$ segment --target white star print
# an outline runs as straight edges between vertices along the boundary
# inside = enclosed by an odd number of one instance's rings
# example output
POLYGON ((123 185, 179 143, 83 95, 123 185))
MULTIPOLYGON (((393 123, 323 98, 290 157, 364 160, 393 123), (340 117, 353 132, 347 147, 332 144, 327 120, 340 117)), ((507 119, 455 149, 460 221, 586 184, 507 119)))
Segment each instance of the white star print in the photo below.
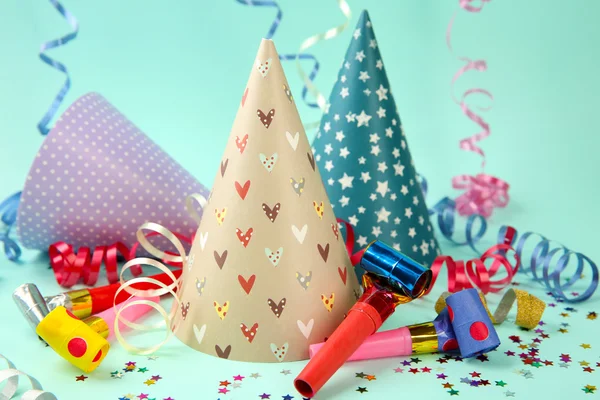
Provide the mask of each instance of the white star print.
POLYGON ((327 181, 330 186, 332 186, 334 183, 335 182, 333 178, 329 178, 328 181, 327 181))
POLYGON ((325 168, 329 173, 334 167, 333 162, 331 160, 327 160, 329 161, 326 161, 324 169, 325 168))
POLYGON ((380 235, 382 234, 381 228, 378 226, 372 228, 372 233, 376 238, 380 235))
POLYGON ((403 140, 401 140, 401 145, 402 149, 406 149, 406 142, 403 140))
POLYGON ((370 173, 368 172, 361 172, 361 177, 360 179, 365 183, 367 183, 370 179, 371 181, 370 173))
POLYGON ((357 208, 359 214, 364 214, 366 210, 365 207, 361 206, 359 208, 358 206, 358 210, 357 208))
POLYGON ((409 218, 413 215, 412 209, 409 207, 407 208, 405 208, 405 216, 409 218))
POLYGON ((347 87, 343 87, 340 93, 340 94, 342 98, 347 98, 345 97, 349 96, 349 89, 347 87))
POLYGON ((400 245, 397 243, 393 243, 393 247, 395 250, 400 252, 401 250, 400 245))
POLYGON ((424 225, 424 218, 423 216, 419 216, 418 221, 420 225, 424 225))
POLYGON ((333 150, 333 148, 331 144, 329 143, 325 145, 324 151, 327 155, 331 155, 330 154, 333 150))
POLYGON ((425 255, 429 253, 429 244, 424 241, 422 241, 422 243, 420 247, 422 254, 423 255, 425 255))
POLYGON ((403 173, 405 166, 400 164, 400 161, 397 162, 397 163, 393 165, 395 172, 395 176, 399 175, 402 176, 403 176, 403 173))
POLYGON ((375 193, 371 193, 370 198, 369 196, 370 200, 374 201, 377 200, 377 195, 375 193))
POLYGON ((347 61, 344 65, 344 66, 346 69, 350 69, 350 63, 348 62, 347 61))
POLYGON ((370 76, 368 75, 368 71, 360 71, 360 75, 358 79, 361 80, 364 84, 369 78, 370 80, 370 76))
POLYGON ((393 119, 392 120, 392 125, 395 126, 396 126, 397 122, 395 118, 393 119))
POLYGON ((366 162, 366 158, 362 156, 358 159, 359 164, 365 164, 366 162))
POLYGON ((393 202, 394 201, 397 199, 397 195, 394 193, 393 192, 390 196, 390 198, 393 202))
POLYGON ((390 233, 390 235, 393 239, 394 238, 398 235, 397 234, 396 230, 392 230, 390 233))
POLYGON ((391 127, 387 128, 386 129, 386 135, 387 137, 392 138, 393 136, 393 131, 391 127))
POLYGON ((347 79, 348 78, 344 75, 343 74, 340 78, 340 81, 343 83, 345 83, 347 79))
POLYGON ((356 115, 357 123, 357 127, 363 126, 363 125, 368 127, 369 125, 369 121, 372 117, 367 114, 366 114, 364 110, 362 110, 361 113, 362 114, 356 115))
POLYGON ((408 236, 411 236, 409 237, 414 238, 416 236, 416 232, 415 228, 411 227, 410 227, 408 232, 408 236))
POLYGON ((331 131, 331 126, 330 122, 326 122, 324 125, 323 130, 327 133, 330 129, 331 131))
POLYGON ((412 187, 414 185, 414 181, 415 180, 411 179, 410 178, 409 183, 412 187))
POLYGON ((376 64, 376 68, 379 68, 377 69, 382 70, 383 66, 382 60, 377 60, 376 64))
MULTIPOLYGON (((389 98, 387 97, 388 89, 385 89, 380 83, 380 86, 376 93, 378 95, 379 101, 386 100, 389 98)), ((393 124, 395 125, 394 122, 393 124)))
POLYGON ((361 51, 356 53, 355 60, 357 60, 362 63, 363 59, 366 57, 364 53, 365 52, 361 50, 361 51))
POLYGON ((339 152, 340 157, 346 158, 350 153, 347 147, 345 147, 340 149, 340 154, 339 152))
POLYGON ((370 42, 369 47, 374 48, 378 47, 377 46, 377 44, 376 40, 370 40, 370 42))
POLYGON ((408 189, 406 185, 402 185, 401 189, 401 193, 404 195, 406 195, 408 193, 408 189))
POLYGON ((342 206, 343 207, 347 206, 349 202, 350 198, 345 196, 342 196, 339 201, 342 206))
POLYGON ((401 219, 399 217, 395 217, 394 220, 394 224, 398 225, 399 223, 400 225, 401 219))
POLYGON ((376 144, 380 139, 379 135, 376 133, 374 133, 369 135, 370 137, 369 143, 374 143, 376 144))
POLYGON ((377 187, 376 192, 378 192, 384 198, 388 191, 388 182, 387 180, 383 182, 378 181, 377 183, 377 187))
POLYGON ((356 114, 349 112, 348 113, 345 117, 346 117, 348 123, 351 122, 355 122, 356 114))
POLYGON ((378 117, 380 118, 384 118, 386 115, 386 110, 384 109, 380 106, 376 113, 377 113, 378 117))
POLYGON ((341 189, 344 190, 347 188, 351 188, 353 187, 352 183, 354 178, 353 176, 348 176, 347 173, 344 172, 344 176, 337 181, 341 184, 341 189))
POLYGON ((330 103, 326 103, 325 107, 324 108, 324 114, 328 114, 329 112, 329 108, 330 110, 331 105, 330 103))
POLYGON ((417 245, 413 245, 412 248, 413 252, 414 252, 416 253, 418 249, 417 245))
POLYGON ((340 143, 345 137, 345 134, 344 136, 343 131, 339 131, 337 132, 336 133, 336 141, 337 139, 340 143))
MULTIPOLYGON (((320 161, 321 157, 321 155, 317 154, 315 157, 316 161, 320 161)), ((314 155, 314 151, 313 149, 313 153, 314 155)))
POLYGON ((361 33, 360 29, 356 29, 353 34, 354 39, 358 39, 361 35, 361 33))
POLYGON ((359 221, 356 216, 357 215, 353 215, 348 218, 349 219, 349 223, 354 226, 356 226, 357 225, 359 221))
POLYGON ((365 93, 365 95, 370 96, 371 92, 368 88, 364 90, 363 93, 365 93))
POLYGON ((335 114, 334 116, 334 120, 337 121, 339 121, 340 117, 339 114, 335 114))
POLYGON ((399 158, 400 156, 400 152, 398 148, 394 148, 392 154, 393 154, 395 158, 399 158))
POLYGON ((388 221, 389 223, 388 218, 391 214, 391 212, 387 211, 384 207, 380 207, 382 208, 378 211, 374 211, 377 216, 377 221, 378 223, 383 221, 387 223, 388 221))
POLYGON ((414 205, 418 205, 419 204, 419 200, 418 200, 417 196, 413 196, 413 203, 414 205))
POLYGON ((379 161, 377 170, 383 173, 384 173, 388 168, 385 162, 380 162, 379 161))
POLYGON ((359 238, 355 241, 357 242, 359 246, 363 247, 367 245, 367 238, 363 236, 359 236, 359 238))
POLYGON ((378 156, 381 150, 380 151, 379 145, 373 145, 375 146, 371 146, 371 154, 378 156))
POLYGON ((367 27, 371 27, 372 24, 370 20, 369 19, 366 23, 366 25, 367 27))

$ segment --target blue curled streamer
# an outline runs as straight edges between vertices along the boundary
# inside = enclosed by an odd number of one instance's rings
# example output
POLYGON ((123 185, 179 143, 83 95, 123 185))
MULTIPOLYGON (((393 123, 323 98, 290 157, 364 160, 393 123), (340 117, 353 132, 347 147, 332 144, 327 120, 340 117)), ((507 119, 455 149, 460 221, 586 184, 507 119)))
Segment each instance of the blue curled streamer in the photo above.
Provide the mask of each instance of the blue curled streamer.
MULTIPOLYGON (((599 281, 599 271, 597 265, 588 257, 581 253, 572 251, 560 243, 556 246, 550 246, 553 241, 536 232, 525 232, 520 237, 517 230, 510 244, 514 249, 521 262, 519 272, 531 275, 534 281, 542 283, 553 297, 568 303, 578 303, 589 299, 596 291, 599 281), (564 292, 582 278, 587 263, 592 274, 592 280, 590 284, 582 294, 571 292, 570 297, 564 292), (572 275, 561 282, 561 274, 565 271, 571 260, 571 256, 575 258, 577 263, 576 270, 572 275), (525 246, 528 241, 535 237, 539 238, 534 247, 527 262, 523 256, 525 246)), ((468 217, 465 229, 465 241, 454 240, 456 217, 457 212, 455 201, 445 196, 428 211, 430 216, 437 215, 438 226, 443 236, 451 242, 460 246, 468 245, 475 253, 482 255, 481 251, 477 249, 476 245, 485 235, 488 225, 486 219, 481 215, 475 214, 468 217), (480 229, 475 229, 478 224, 480 229)), ((507 226, 502 226, 498 232, 497 243, 504 243, 507 226)), ((426 198, 428 187, 427 181, 423 176, 417 175, 426 198)))
POLYGON ((75 39, 78 33, 78 23, 75 17, 56 0, 49 0, 54 7, 66 20, 71 26, 73 31, 62 37, 43 43, 40 48, 39 58, 48 65, 62 72, 66 75, 66 79, 58 93, 55 97, 52 103, 40 121, 37 126, 42 135, 47 135, 51 129, 48 126, 64 99, 71 85, 70 77, 67 69, 65 65, 51 58, 45 54, 45 51, 62 46, 75 39))
MULTIPOLYGON (((241 4, 250 6, 267 7, 273 7, 277 9, 277 13, 275 18, 273 21, 265 38, 268 39, 272 39, 281 22, 283 14, 281 9, 276 1, 266 0, 235 0, 241 4)), ((320 65, 315 56, 308 54, 291 54, 281 55, 280 53, 279 58, 282 61, 294 61, 298 59, 303 60, 312 60, 314 64, 309 76, 311 82, 314 80, 319 70, 320 65)), ((308 107, 315 108, 320 108, 316 102, 309 102, 307 99, 308 89, 306 85, 304 85, 302 91, 302 99, 308 107)))
POLYGON ((22 252, 19 246, 10 236, 12 230, 15 225, 17 217, 17 212, 20 200, 21 192, 17 192, 5 200, 0 205, 0 220, 6 227, 5 231, 0 233, 0 242, 4 244, 4 251, 8 259, 12 261, 17 261, 21 255, 22 252))

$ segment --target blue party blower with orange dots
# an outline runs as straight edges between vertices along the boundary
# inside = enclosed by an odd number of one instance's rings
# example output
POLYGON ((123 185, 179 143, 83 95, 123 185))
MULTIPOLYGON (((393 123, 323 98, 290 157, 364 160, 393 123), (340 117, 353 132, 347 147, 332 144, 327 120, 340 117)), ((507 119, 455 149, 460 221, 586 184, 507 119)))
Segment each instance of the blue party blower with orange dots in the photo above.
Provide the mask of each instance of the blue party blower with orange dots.
MULTIPOLYGON (((446 299, 447 305, 438 315, 434 321, 417 324, 372 334, 352 355, 347 361, 353 361, 438 352, 452 352, 458 349, 463 358, 470 358, 491 351, 500 345, 500 341, 489 316, 480 298, 476 289, 468 289, 453 294, 446 299)), ((315 356, 325 343, 310 345, 309 353, 311 358, 315 356)))

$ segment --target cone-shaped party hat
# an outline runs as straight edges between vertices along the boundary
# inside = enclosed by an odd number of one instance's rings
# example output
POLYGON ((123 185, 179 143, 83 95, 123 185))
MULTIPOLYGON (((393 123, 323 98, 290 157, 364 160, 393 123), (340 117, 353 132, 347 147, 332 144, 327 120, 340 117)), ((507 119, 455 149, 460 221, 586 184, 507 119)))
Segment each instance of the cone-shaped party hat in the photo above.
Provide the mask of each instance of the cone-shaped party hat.
POLYGON ((369 16, 364 10, 358 23, 334 88, 330 96, 328 108, 323 116, 313 147, 315 158, 337 217, 346 220, 353 226, 359 246, 363 247, 373 240, 381 240, 427 267, 440 252, 429 219, 428 212, 401 124, 369 16))
POLYGON ((356 300, 359 290, 358 281, 348 257, 331 207, 274 45, 271 40, 263 40, 249 78, 215 181, 214 186, 182 276, 181 306, 173 322, 178 337, 189 346, 211 355, 234 360, 262 362, 293 361, 308 358, 309 345, 322 341, 334 331, 356 300))
POLYGON ((185 210, 185 198, 191 194, 208 195, 208 190, 98 93, 88 93, 75 101, 62 115, 44 141, 33 163, 23 190, 17 218, 17 230, 22 244, 27 248, 45 250, 52 244, 62 240, 75 248, 110 245, 116 242, 132 245, 136 242, 136 232, 139 226, 150 220, 184 235, 191 235, 197 225, 185 210))

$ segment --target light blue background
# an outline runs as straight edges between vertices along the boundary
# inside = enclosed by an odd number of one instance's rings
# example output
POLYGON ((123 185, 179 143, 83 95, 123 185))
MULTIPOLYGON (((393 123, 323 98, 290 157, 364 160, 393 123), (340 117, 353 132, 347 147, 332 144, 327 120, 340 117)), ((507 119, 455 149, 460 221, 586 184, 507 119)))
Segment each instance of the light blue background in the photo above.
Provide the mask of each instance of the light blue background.
MULTIPOLYGON (((597 22, 600 3, 580 0, 569 3, 543 0, 489 2, 480 14, 458 13, 452 42, 458 55, 487 59, 489 71, 467 73, 456 86, 459 90, 477 86, 490 90, 497 99, 492 110, 484 115, 492 127, 492 135, 480 144, 488 156, 487 171, 510 182, 510 206, 493 214, 493 232, 500 224, 513 224, 521 230, 534 230, 598 261, 600 254, 594 229, 600 218, 594 209, 600 195, 597 133, 600 80, 598 75, 600 31, 597 22)), ((259 43, 276 12, 269 8, 251 8, 232 1, 179 1, 175 2, 106 0, 93 2, 65 1, 64 6, 75 15, 82 26, 77 40, 49 54, 68 66, 74 82, 60 111, 87 91, 99 91, 205 185, 210 187, 259 43)), ((354 13, 348 29, 341 35, 310 50, 322 63, 316 84, 327 98, 361 9, 368 7, 416 166, 430 183, 429 202, 454 193, 449 183, 453 175, 478 172, 480 157, 458 149, 458 141, 479 131, 450 99, 449 82, 460 64, 445 46, 445 28, 457 5, 457 1, 348 1, 354 13)), ((34 155, 43 141, 35 126, 63 82, 63 75, 43 64, 36 56, 41 42, 64 35, 70 27, 47 1, 5 0, 0 15, 1 54, 0 77, 0 184, 0 198, 21 188, 34 155)), ((36 281, 47 295, 59 291, 42 258, 19 267, 0 258, 0 314, 3 318, 0 334, 0 351, 63 399, 79 398, 74 389, 93 390, 99 400, 115 398, 144 385, 103 380, 107 371, 123 364, 129 357, 116 346, 96 377, 75 385, 75 372, 47 351, 42 355, 10 300, 12 289, 27 280, 36 281)), ((264 381, 251 383, 270 393, 292 394, 291 376, 277 374, 282 367, 298 372, 302 364, 252 366, 216 360, 188 350, 174 340, 164 351, 155 369, 163 375, 177 363, 179 372, 160 382, 175 400, 216 397, 217 381, 238 373, 262 372, 264 381)), ((280 53, 294 53, 306 37, 344 22, 334 1, 282 1, 283 21, 274 39, 280 53)), ((396 325, 431 319, 433 298, 409 307, 395 321, 396 325)), ((343 392, 336 398, 377 398, 377 391, 396 390, 395 382, 378 377, 379 383, 369 382, 369 393, 343 392)), ((397 360, 387 360, 348 369, 335 380, 340 390, 357 370, 382 371, 397 365, 397 360)), ((576 347, 587 340, 584 326, 546 346, 576 347)), ((284 62, 284 67, 295 98, 300 99, 301 85, 294 62, 284 62)), ((319 113, 297 101, 304 122, 319 120, 319 113)), ((517 366, 488 363, 484 366, 507 376, 517 366)), ((436 379, 403 376, 405 385, 427 385, 436 379)), ((473 255, 452 249, 443 238, 440 246, 451 255, 473 255)), ((516 329, 502 326, 502 339, 516 329)), ((257 398, 253 388, 239 398, 257 398)), ((590 311, 598 307, 598 300, 584 304, 590 311)), ((436 387, 430 395, 448 395, 436 387)), ((461 395, 485 393, 477 391, 461 391, 461 395)), ((332 398, 335 389, 318 398, 332 398)), ((504 397, 498 389, 486 394, 504 397)), ((26 260, 35 259, 36 253, 26 253, 26 260)), ((580 323, 591 324, 579 312, 580 323)), ((545 374, 559 373, 558 367, 545 374)), ((541 380, 534 383, 544 390, 541 380)))

